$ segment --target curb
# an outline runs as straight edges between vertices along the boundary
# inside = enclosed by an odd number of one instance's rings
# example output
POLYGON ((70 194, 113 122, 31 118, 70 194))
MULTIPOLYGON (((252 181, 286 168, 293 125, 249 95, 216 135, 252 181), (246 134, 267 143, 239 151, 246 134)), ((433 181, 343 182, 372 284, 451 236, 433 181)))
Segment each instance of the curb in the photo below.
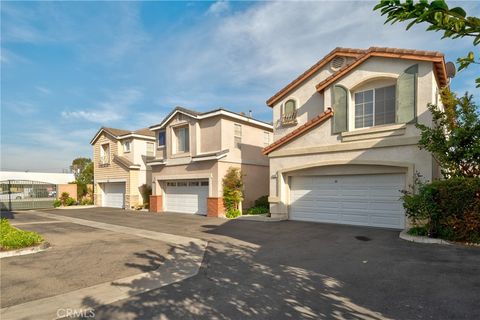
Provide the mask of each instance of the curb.
POLYGON ((416 243, 431 244, 451 245, 453 244, 445 240, 435 238, 431 238, 423 236, 417 236, 409 235, 406 230, 405 230, 400 233, 399 237, 404 240, 416 243))
POLYGON ((278 222, 287 220, 288 219, 282 218, 276 218, 268 217, 265 215, 243 215, 236 218, 238 220, 250 221, 265 222, 278 222))
POLYGON ((88 209, 97 207, 94 205, 71 205, 73 206, 59 207, 58 207, 54 209, 63 210, 68 210, 83 209, 88 209))
POLYGON ((48 250, 50 248, 50 244, 49 243, 44 241, 40 244, 34 247, 24 248, 15 250, 5 251, 0 252, 0 259, 3 258, 18 256, 32 254, 48 250))

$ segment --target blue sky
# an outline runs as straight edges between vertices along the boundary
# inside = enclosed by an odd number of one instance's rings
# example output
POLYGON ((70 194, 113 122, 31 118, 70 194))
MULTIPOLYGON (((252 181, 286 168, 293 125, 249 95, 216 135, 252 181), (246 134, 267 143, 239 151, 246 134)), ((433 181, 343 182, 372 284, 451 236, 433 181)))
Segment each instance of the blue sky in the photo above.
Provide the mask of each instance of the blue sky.
MULTIPOLYGON (((100 126, 136 129, 158 123, 176 104, 202 112, 220 106, 239 112, 252 110, 255 117, 271 122, 271 111, 264 102, 278 90, 337 46, 360 48, 383 46, 443 51, 451 61, 473 49, 471 39, 441 40, 441 34, 424 31, 426 26, 418 26, 406 32, 403 24, 383 26, 384 17, 371 10, 376 2, 325 2, 97 2, 1 2, 1 170, 61 172, 78 156, 91 157, 92 151, 89 142, 100 126)), ((468 91, 478 96, 480 92, 474 86, 474 76, 480 74, 480 68, 472 67, 456 76, 451 86, 458 92, 468 91)), ((450 6, 461 5, 472 15, 479 16, 480 8, 474 2, 450 3, 450 6)))

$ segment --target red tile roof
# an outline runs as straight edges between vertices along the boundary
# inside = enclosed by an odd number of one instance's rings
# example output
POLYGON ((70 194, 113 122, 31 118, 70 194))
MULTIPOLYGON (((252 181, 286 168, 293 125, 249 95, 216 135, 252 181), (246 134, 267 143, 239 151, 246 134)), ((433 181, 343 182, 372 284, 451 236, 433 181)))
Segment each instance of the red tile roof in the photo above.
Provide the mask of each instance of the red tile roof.
POLYGON ((345 66, 323 81, 316 86, 318 92, 324 89, 330 84, 338 79, 372 56, 391 58, 427 61, 433 61, 435 68, 435 73, 439 82, 440 86, 445 86, 448 82, 445 66, 444 55, 436 51, 425 51, 405 49, 377 47, 371 47, 367 49, 336 48, 314 65, 278 92, 267 101, 267 105, 271 107, 277 102, 283 98, 293 89, 297 87, 329 62, 336 56, 347 56, 355 58, 355 61, 345 66))
POLYGON ((301 135, 310 130, 316 126, 322 123, 326 120, 333 116, 333 111, 330 107, 327 110, 294 130, 263 149, 263 153, 266 155, 277 149, 281 146, 289 142, 295 138, 301 135))

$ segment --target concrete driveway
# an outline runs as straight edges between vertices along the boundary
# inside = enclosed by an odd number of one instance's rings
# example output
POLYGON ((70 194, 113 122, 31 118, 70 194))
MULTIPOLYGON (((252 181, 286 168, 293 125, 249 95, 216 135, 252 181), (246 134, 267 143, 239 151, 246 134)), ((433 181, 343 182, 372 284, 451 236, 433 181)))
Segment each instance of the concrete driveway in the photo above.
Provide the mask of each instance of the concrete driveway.
MULTIPOLYGON (((160 232, 200 238, 209 241, 199 273, 192 278, 100 307, 97 301, 90 300, 90 306, 95 307, 95 319, 242 319, 247 318, 270 319, 477 319, 480 314, 480 276, 480 249, 455 246, 425 245, 406 242, 398 238, 398 231, 368 228, 286 221, 273 223, 236 220, 232 221, 179 214, 154 214, 100 208, 91 210, 53 211, 57 214, 160 232)), ((132 293, 139 288, 131 287, 132 293)))

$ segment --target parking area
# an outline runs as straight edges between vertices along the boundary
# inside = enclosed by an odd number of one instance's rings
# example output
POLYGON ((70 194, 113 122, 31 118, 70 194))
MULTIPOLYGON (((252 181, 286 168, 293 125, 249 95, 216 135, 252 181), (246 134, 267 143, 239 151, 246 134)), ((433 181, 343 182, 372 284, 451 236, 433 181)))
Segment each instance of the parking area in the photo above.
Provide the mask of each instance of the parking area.
MULTIPOLYGON (((480 249, 471 247, 415 244, 398 239, 398 231, 385 229, 334 225, 290 221, 278 222, 260 222, 222 219, 171 213, 160 214, 103 208, 80 210, 50 210, 55 214, 139 229, 204 239, 208 243, 199 272, 191 278, 102 306, 93 304, 96 319, 241 319, 245 318, 268 319, 475 319, 480 313, 480 305, 478 301, 480 249)), ((102 238, 104 251, 93 252, 87 259, 81 261, 84 266, 91 264, 95 267, 88 274, 111 271, 114 267, 114 263, 97 266, 95 262, 107 251, 109 259, 124 265, 116 272, 136 272, 140 269, 151 267, 156 255, 137 255, 152 250, 161 255, 169 248, 160 249, 147 242, 136 243, 132 238, 120 244, 111 240, 113 236, 97 229, 98 236, 88 236, 89 229, 72 229, 77 239, 84 233, 96 243, 102 238), (132 264, 131 258, 138 259, 132 264)), ((10 280, 11 275, 4 272, 4 259, 2 259, 2 297, 18 283, 25 288, 34 287, 35 277, 10 280)), ((63 259, 59 257, 55 263, 44 260, 37 269, 37 277, 47 276, 50 268, 63 259)), ((61 283, 70 281, 57 275, 58 280, 50 279, 54 286, 69 286, 61 283)), ((30 225, 30 230, 41 231, 47 224, 30 225)), ((29 270, 27 261, 15 260, 25 270, 29 270)), ((62 223, 51 224, 53 236, 57 227, 64 228, 62 223)), ((32 262, 46 252, 30 256, 32 262)), ((139 289, 132 283, 131 292, 139 289)), ((72 269, 81 272, 79 265, 72 269)), ((10 265, 11 271, 17 266, 10 265)))

